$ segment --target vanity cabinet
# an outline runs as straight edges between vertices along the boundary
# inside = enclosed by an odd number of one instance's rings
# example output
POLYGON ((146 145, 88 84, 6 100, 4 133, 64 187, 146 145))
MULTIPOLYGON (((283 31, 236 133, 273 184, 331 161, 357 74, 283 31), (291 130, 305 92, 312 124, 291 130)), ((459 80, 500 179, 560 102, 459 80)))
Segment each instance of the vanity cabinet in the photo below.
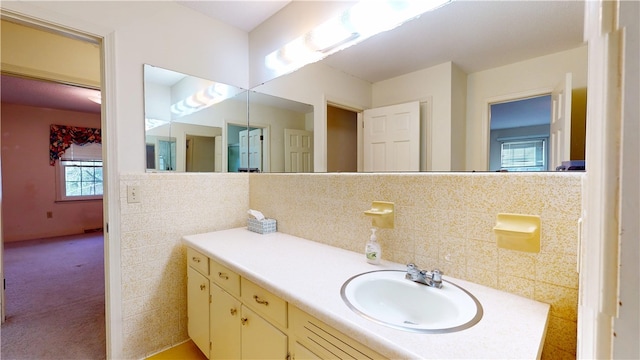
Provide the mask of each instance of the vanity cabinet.
POLYGON ((239 301, 217 285, 212 284, 211 289, 210 324, 211 348, 211 359, 241 359, 242 315, 242 305, 239 301))
POLYGON ((211 344, 211 359, 257 359, 261 358, 278 359, 286 359, 288 354, 288 344, 287 335, 234 297, 216 285, 212 285, 211 290, 210 326, 211 344))
POLYGON ((200 350, 209 358, 209 308, 210 282, 208 278, 208 258, 202 254, 192 249, 188 249, 187 254, 188 259, 187 276, 187 328, 189 336, 200 350))
POLYGON ((380 355, 309 315, 267 290, 217 262, 205 257, 206 266, 202 265, 202 254, 189 248, 188 253, 188 325, 189 335, 203 353, 210 359, 336 359, 381 359, 380 355))

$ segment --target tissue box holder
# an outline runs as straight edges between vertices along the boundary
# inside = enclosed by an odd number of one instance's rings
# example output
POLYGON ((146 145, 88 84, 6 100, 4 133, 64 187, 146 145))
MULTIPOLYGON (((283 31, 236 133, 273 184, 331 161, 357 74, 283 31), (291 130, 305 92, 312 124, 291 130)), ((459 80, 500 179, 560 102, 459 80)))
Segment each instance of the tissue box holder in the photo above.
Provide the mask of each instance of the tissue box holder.
POLYGON ((258 233, 263 234, 271 233, 276 231, 276 219, 268 219, 258 220, 254 218, 248 218, 248 230, 258 233))

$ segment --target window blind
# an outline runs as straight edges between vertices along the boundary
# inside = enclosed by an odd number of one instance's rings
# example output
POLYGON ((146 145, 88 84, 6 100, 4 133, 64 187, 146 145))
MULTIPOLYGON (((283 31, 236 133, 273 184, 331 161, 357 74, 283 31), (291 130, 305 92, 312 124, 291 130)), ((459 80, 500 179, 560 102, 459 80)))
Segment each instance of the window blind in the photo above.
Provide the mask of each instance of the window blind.
POLYGON ((102 160, 102 148, 101 144, 95 143, 89 143, 82 146, 74 144, 71 144, 71 147, 67 149, 64 153, 61 158, 63 160, 74 160, 81 161, 102 160))

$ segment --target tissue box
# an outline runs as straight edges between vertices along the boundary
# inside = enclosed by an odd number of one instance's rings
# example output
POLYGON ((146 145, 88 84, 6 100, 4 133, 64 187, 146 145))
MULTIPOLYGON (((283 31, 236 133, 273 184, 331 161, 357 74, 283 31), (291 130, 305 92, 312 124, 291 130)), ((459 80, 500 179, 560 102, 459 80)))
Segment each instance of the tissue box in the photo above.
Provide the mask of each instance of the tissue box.
POLYGON ((258 220, 254 218, 248 218, 248 230, 262 234, 273 233, 271 232, 276 232, 276 219, 268 219, 258 220))

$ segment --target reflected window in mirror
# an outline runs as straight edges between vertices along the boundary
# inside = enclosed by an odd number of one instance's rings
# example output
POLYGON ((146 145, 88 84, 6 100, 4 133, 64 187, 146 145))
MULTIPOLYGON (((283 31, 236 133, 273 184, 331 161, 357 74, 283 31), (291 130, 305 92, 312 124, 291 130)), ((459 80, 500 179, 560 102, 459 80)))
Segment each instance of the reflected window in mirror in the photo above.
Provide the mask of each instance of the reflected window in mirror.
POLYGON ((551 94, 524 99, 518 99, 490 105, 490 171, 547 171, 549 167, 548 160, 549 149, 548 144, 550 133, 551 111, 551 94))

